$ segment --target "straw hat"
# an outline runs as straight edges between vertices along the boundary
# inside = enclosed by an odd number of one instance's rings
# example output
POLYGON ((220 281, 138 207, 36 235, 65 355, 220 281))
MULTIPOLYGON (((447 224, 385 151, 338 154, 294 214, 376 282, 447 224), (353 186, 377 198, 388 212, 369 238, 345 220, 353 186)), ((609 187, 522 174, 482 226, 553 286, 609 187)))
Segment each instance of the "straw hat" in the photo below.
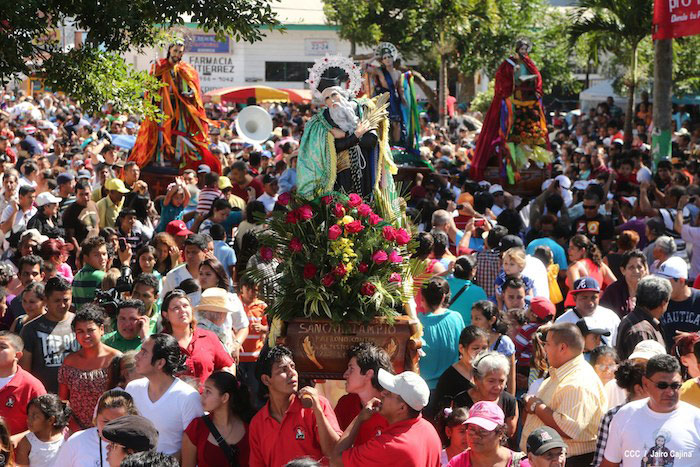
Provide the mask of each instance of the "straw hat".
POLYGON ((232 310, 232 305, 230 301, 228 292, 221 288, 214 287, 207 289, 201 293, 201 299, 199 303, 196 307, 196 312, 207 312, 205 311, 227 313, 232 310))

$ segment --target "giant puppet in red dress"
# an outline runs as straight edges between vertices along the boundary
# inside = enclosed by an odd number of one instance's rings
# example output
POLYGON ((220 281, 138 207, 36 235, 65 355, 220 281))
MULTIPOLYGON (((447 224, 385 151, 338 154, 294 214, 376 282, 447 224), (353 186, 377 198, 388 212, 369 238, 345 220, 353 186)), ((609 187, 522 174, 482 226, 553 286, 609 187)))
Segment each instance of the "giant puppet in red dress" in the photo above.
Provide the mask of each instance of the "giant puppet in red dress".
POLYGON ((167 85, 159 89, 161 100, 159 104, 163 113, 163 119, 160 124, 153 119, 145 119, 141 126, 129 159, 135 161, 142 168, 151 163, 160 167, 173 166, 179 169, 190 168, 196 170, 202 164, 208 165, 214 172, 221 173, 221 162, 209 151, 208 125, 215 125, 206 116, 202 100, 202 95, 197 71, 189 64, 181 60, 184 50, 184 44, 179 42, 169 45, 167 57, 159 60, 153 65, 151 73, 167 85))
POLYGON ((528 166, 530 160, 542 165, 552 161, 545 118, 541 100, 542 96, 542 79, 539 71, 533 61, 528 57, 529 45, 524 41, 518 41, 516 45, 517 54, 508 58, 501 64, 496 73, 494 98, 485 118, 477 143, 475 155, 472 161, 472 177, 476 180, 483 180, 484 170, 492 156, 497 156, 500 162, 499 174, 503 182, 513 184, 519 180, 519 171, 528 166))

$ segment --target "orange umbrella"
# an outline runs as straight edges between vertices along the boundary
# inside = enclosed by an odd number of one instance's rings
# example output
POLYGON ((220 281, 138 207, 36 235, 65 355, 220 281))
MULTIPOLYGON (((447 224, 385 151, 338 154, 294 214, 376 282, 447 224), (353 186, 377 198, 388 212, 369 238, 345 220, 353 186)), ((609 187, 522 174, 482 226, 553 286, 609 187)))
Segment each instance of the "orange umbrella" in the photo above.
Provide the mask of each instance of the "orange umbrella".
POLYGON ((312 101, 312 95, 311 90, 307 89, 294 89, 282 88, 281 90, 288 93, 291 103, 297 103, 306 104, 312 101))
POLYGON ((265 86, 250 86, 246 87, 235 87, 223 88, 207 92, 204 96, 204 101, 210 101, 214 103, 238 103, 245 104, 249 102, 249 99, 254 98, 256 103, 269 102, 289 102, 290 98, 288 93, 284 91, 265 86))

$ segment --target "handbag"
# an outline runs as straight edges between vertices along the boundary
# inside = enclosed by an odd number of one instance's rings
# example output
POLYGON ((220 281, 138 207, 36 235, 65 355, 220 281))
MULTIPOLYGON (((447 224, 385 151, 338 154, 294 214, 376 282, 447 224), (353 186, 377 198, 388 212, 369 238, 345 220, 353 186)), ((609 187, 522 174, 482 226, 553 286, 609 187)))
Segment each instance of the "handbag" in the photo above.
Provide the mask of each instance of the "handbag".
POLYGON ((214 437, 218 445, 222 450, 226 456, 229 462, 229 466, 234 467, 239 467, 238 458, 238 452, 237 448, 228 444, 224 439, 208 415, 204 415, 202 418, 211 433, 214 437))

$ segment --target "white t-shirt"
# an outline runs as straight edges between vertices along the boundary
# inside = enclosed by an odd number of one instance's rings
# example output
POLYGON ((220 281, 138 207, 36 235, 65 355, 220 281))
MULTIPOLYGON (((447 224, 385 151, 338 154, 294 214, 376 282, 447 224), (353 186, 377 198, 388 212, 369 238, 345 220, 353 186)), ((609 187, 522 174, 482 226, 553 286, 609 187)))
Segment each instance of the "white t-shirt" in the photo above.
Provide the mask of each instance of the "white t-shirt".
POLYGON ((256 199, 259 201, 263 204, 265 208, 268 213, 272 211, 274 208, 275 204, 277 200, 277 194, 273 197, 266 193, 264 193, 256 199))
POLYGON ((522 274, 523 275, 533 279, 533 289, 532 296, 534 297, 541 296, 549 299, 549 286, 547 270, 542 261, 535 257, 527 254, 526 259, 526 264, 522 274))
POLYGON ((622 407, 612 419, 609 429, 609 434, 604 454, 605 459, 614 463, 621 463, 621 467, 633 467, 659 465, 673 465, 673 467, 697 467, 700 463, 700 409, 681 401, 677 409, 669 413, 654 412, 648 407, 648 398, 628 403, 622 407), (660 462, 652 463, 650 457, 669 459, 669 462, 660 462))
POLYGON ((0 389, 4 388, 14 377, 16 373, 7 377, 1 378, 0 379, 0 389))
POLYGON ((63 467, 93 467, 108 466, 107 455, 107 443, 99 439, 96 428, 95 427, 76 432, 62 445, 54 461, 53 465, 63 467), (100 461, 100 443, 102 446, 102 464, 100 461))
POLYGON ((151 401, 148 395, 149 381, 146 377, 129 382, 125 390, 133 397, 135 405, 141 415, 151 421, 160 434, 156 450, 162 453, 171 455, 180 451, 183 433, 192 420, 204 414, 201 404, 200 396, 197 390, 176 377, 169 389, 155 402, 151 401))
MULTIPOLYGON (((601 339, 604 344, 611 347, 615 347, 617 331, 620 323, 620 317, 613 311, 607 308, 600 306, 599 305, 590 317, 598 324, 598 328, 604 329, 610 332, 611 336, 601 336, 601 339)), ((571 309, 560 316, 555 322, 557 323, 564 322, 576 323, 581 319, 573 309, 571 309)))
POLYGON ((159 296, 163 297, 172 290, 178 287, 181 282, 187 279, 193 279, 192 275, 188 271, 186 263, 184 263, 176 267, 167 273, 163 282, 163 286, 159 296))

